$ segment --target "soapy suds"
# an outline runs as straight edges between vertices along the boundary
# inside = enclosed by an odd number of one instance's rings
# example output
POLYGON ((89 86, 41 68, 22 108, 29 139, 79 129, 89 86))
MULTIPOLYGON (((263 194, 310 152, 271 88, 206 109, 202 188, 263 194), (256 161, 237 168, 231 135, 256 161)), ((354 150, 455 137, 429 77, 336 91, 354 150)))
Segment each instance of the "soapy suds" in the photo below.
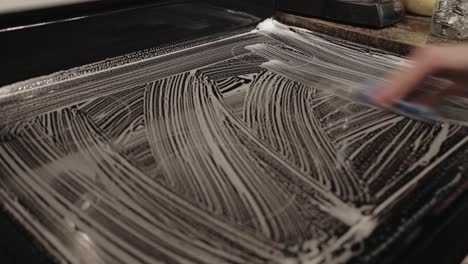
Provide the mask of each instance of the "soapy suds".
MULTIPOLYGON (((378 52, 369 53, 347 44, 325 39, 307 31, 288 27, 267 19, 253 31, 171 52, 170 46, 164 55, 147 56, 143 53, 126 63, 124 58, 94 64, 6 87, 0 98, 0 202, 60 263, 341 263, 366 252, 364 241, 391 216, 401 214, 394 207, 409 197, 422 180, 438 172, 440 178, 467 178, 466 160, 458 158, 468 150, 468 133, 463 124, 430 125, 360 104, 350 95, 367 79, 382 79, 389 70, 405 63, 401 58, 378 52), (362 244, 362 251, 351 250, 355 244, 362 244), (465 170, 450 175, 451 167, 465 170)), ((466 99, 458 99, 460 107, 466 107, 466 99)))

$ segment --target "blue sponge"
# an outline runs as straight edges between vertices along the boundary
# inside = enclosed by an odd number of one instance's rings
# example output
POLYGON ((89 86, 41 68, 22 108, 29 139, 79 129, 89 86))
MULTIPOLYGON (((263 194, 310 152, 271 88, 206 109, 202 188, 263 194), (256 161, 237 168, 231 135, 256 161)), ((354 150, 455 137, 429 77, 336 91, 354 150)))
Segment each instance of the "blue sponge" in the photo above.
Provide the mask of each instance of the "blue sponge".
POLYGON ((364 91, 358 93, 357 98, 360 102, 377 107, 385 109, 389 111, 415 119, 421 120, 427 122, 433 121, 432 116, 433 118, 434 113, 432 108, 428 106, 423 105, 408 101, 402 100, 397 101, 390 107, 386 107, 375 101, 372 95, 375 91, 379 87, 376 82, 371 82, 364 91))

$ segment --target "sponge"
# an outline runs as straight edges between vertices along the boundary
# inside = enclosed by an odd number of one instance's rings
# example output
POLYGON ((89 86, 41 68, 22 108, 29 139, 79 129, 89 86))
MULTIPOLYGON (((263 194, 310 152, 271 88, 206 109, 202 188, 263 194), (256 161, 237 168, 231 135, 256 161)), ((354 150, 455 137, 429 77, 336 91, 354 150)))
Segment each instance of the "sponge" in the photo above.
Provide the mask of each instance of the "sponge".
POLYGON ((432 123, 436 122, 433 119, 435 113, 431 107, 427 106, 404 100, 399 100, 395 102, 392 106, 388 107, 382 105, 377 102, 373 99, 373 95, 375 91, 379 89, 378 82, 374 81, 370 81, 364 89, 354 94, 355 98, 362 103, 386 110, 397 114, 428 123, 432 123))
POLYGON ((425 16, 432 16, 437 0, 404 0, 405 7, 407 11, 412 13, 415 14, 425 16))

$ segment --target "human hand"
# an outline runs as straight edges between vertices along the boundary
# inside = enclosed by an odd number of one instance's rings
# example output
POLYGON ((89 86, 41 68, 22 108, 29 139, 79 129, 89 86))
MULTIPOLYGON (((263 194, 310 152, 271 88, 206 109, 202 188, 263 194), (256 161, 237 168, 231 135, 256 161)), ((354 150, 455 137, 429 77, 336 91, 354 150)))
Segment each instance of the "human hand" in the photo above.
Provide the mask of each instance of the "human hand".
POLYGON ((467 95, 468 89, 468 45, 460 45, 433 47, 419 48, 415 50, 410 54, 410 59, 414 60, 414 65, 410 68, 403 68, 391 74, 388 78, 389 81, 382 86, 378 90, 373 96, 375 101, 385 106, 390 106, 399 101, 403 100, 418 88, 425 81, 432 76, 447 78, 453 82, 447 89, 432 92, 412 98, 412 101, 417 104, 431 106, 442 101, 444 97, 452 95, 457 96, 467 95))

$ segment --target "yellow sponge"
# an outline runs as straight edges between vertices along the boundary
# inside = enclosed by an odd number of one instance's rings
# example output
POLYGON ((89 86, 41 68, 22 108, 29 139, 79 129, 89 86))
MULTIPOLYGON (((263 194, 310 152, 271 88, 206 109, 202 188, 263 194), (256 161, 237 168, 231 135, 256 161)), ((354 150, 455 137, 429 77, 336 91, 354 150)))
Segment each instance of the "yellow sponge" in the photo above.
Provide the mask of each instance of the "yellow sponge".
POLYGON ((419 15, 428 16, 432 16, 435 5, 437 1, 438 0, 404 0, 406 10, 411 13, 419 15))

